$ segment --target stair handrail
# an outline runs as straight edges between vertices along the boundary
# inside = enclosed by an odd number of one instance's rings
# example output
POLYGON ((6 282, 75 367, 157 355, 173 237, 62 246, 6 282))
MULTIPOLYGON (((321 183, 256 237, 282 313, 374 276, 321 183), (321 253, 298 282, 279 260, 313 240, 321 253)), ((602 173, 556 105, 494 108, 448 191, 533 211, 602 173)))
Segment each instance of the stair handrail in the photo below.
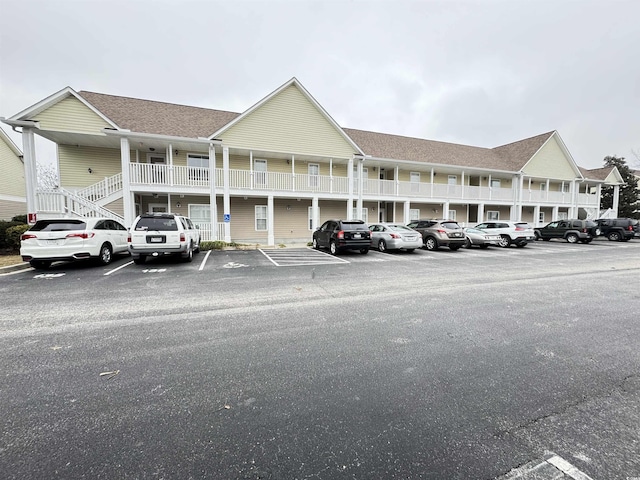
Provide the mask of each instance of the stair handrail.
POLYGON ((122 190, 123 186, 122 183, 122 173, 120 172, 105 178, 76 192, 76 194, 89 200, 95 202, 107 197, 112 194, 122 190))

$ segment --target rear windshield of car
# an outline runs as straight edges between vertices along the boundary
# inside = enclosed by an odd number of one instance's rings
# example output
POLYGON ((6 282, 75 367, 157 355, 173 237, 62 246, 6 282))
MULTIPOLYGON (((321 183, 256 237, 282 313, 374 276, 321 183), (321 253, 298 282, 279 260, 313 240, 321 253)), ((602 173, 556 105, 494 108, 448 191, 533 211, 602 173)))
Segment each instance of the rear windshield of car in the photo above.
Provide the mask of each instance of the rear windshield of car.
POLYGON ((588 220, 586 222, 586 226, 589 227, 596 227, 597 225, 598 224, 592 221, 588 220))
POLYGON ((524 222, 519 222, 515 224, 517 228, 530 229, 533 228, 528 223, 524 222))
POLYGON ((458 229, 462 228, 456 223, 458 222, 442 222, 441 224, 444 228, 453 229, 458 229))
POLYGON ((367 230, 369 229, 368 225, 362 222, 355 222, 343 221, 342 224, 342 228, 345 230, 367 230))
POLYGON ((174 218, 162 218, 146 217, 142 217, 138 222, 135 227, 136 231, 156 230, 161 231, 178 231, 178 226, 174 218))
POLYGON ((414 230, 406 226, 402 225, 390 225, 388 226, 389 230, 395 231, 410 232, 414 232, 414 230))
POLYGON ((33 231, 59 231, 82 230, 86 229, 86 223, 81 220, 65 219, 63 220, 41 220, 37 221, 35 225, 29 230, 33 231))

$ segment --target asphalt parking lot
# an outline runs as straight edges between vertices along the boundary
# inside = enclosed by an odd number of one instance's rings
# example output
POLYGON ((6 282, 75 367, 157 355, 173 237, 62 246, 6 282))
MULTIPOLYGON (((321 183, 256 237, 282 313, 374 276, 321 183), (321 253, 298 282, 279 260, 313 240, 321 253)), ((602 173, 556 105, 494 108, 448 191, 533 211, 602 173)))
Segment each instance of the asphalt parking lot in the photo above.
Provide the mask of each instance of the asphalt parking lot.
POLYGON ((82 263, 60 263, 43 272, 29 268, 0 276, 0 359, 5 369, 0 395, 0 469, 9 478, 316 478, 537 479, 566 478, 626 480, 640 476, 637 426, 640 422, 640 358, 638 351, 640 296, 640 240, 624 243, 597 241, 587 245, 537 241, 524 248, 482 250, 346 253, 337 257, 305 248, 201 252, 189 263, 163 258, 136 265, 126 256, 105 267, 82 263))

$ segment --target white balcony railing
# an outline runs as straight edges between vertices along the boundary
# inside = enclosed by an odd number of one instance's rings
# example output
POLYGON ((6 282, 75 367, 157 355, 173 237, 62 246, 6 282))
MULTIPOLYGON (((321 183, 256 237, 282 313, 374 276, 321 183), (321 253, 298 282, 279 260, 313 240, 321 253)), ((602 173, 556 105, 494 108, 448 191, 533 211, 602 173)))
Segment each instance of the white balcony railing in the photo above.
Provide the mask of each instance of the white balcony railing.
MULTIPOLYGON (((428 198, 473 201, 499 201, 510 202, 515 200, 514 190, 510 188, 439 184, 390 180, 368 179, 363 182, 363 196, 375 199, 383 197, 428 198)), ((349 178, 334 176, 252 171, 235 169, 229 169, 229 186, 231 190, 283 192, 296 192, 326 194, 347 194, 349 190, 349 178)), ((131 163, 130 177, 132 185, 163 186, 177 186, 185 189, 201 187, 209 188, 210 180, 209 169, 200 167, 172 166, 159 164, 131 163)), ((528 190, 524 190, 522 196, 524 202, 532 203, 570 205, 573 195, 567 192, 528 190)), ((597 205, 597 195, 578 194, 578 205, 597 205)), ((216 188, 223 188, 223 168, 216 168, 216 188)), ((353 195, 358 195, 357 184, 354 184, 353 195)))

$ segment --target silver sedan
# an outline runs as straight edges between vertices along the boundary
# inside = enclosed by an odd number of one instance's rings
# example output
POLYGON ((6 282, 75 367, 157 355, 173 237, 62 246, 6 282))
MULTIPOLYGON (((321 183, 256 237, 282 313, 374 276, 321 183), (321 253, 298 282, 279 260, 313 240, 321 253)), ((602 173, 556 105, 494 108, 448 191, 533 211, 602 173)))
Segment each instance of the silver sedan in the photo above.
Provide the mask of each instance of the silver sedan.
POLYGON ((478 246, 481 248, 486 248, 490 245, 499 245, 501 240, 501 235, 491 233, 473 228, 464 228, 464 231, 466 239, 465 247, 470 248, 473 246, 478 246))
POLYGON ((418 232, 402 224, 388 223, 370 224, 371 236, 371 246, 378 249, 381 252, 403 249, 409 252, 413 251, 417 248, 421 248, 423 244, 422 235, 418 232))

